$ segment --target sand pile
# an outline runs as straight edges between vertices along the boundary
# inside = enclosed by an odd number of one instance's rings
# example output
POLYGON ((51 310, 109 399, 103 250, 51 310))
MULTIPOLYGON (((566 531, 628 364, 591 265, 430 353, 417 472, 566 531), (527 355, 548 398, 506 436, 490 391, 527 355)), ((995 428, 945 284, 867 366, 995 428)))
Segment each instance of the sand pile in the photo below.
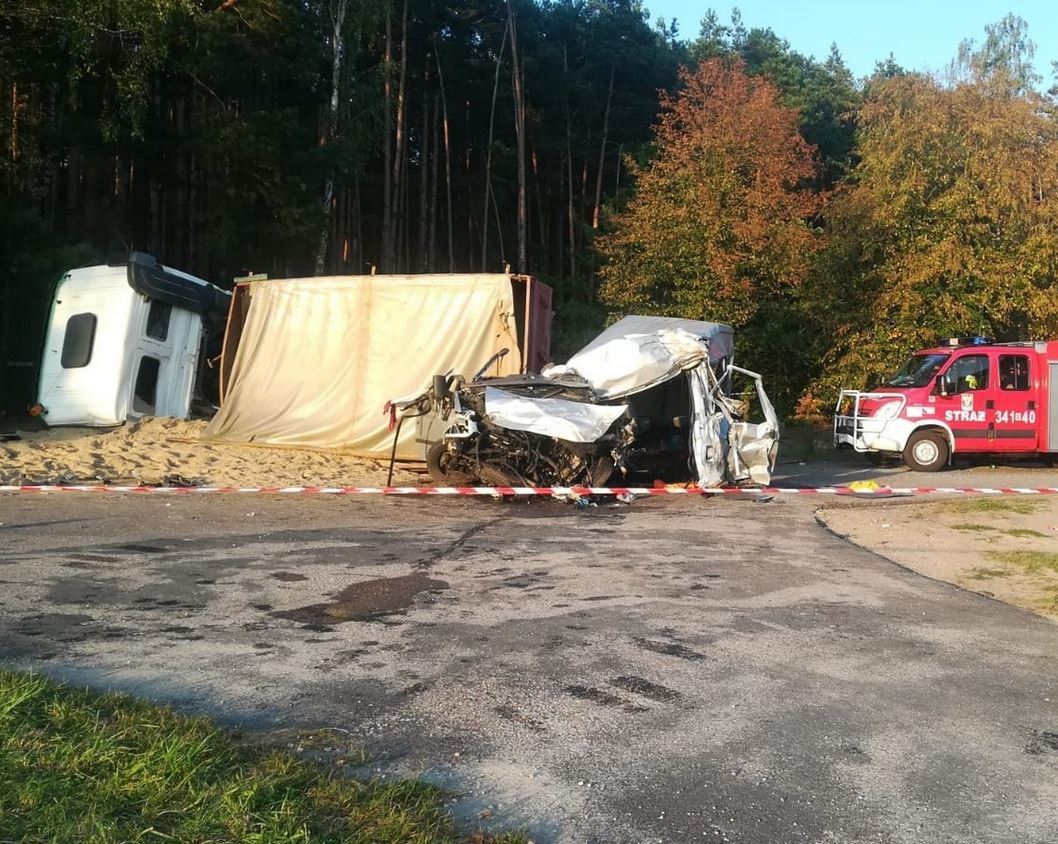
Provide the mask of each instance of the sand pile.
MULTIPOLYGON (((21 439, 0 443, 0 484, 110 483, 115 484, 242 486, 376 486, 386 483, 387 462, 360 458, 331 450, 323 451, 266 446, 217 443, 200 439, 207 422, 159 418, 146 418, 115 429, 63 428, 18 433, 21 439)), ((426 476, 398 466, 393 477, 394 485, 412 485, 423 482, 426 476)))

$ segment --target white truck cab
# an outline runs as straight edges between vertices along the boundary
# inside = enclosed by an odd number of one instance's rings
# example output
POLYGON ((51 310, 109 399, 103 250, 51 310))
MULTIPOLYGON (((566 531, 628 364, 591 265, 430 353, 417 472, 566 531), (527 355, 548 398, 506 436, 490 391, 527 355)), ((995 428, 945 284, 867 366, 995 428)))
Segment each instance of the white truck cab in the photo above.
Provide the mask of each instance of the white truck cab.
POLYGON ((46 333, 39 376, 36 411, 48 425, 114 426, 145 415, 188 417, 203 335, 203 316, 212 317, 225 311, 230 294, 198 278, 162 265, 150 256, 134 252, 126 263, 72 269, 63 274, 56 287, 46 333))

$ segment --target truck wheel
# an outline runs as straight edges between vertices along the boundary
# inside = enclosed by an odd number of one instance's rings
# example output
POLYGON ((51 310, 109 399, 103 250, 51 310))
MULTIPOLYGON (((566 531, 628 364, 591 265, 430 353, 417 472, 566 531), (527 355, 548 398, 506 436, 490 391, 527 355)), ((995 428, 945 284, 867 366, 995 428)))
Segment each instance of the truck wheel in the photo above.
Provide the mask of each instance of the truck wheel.
POLYGON ((950 452, 948 444, 943 435, 936 432, 926 431, 920 431, 913 434, 909 440, 903 452, 903 459, 907 466, 915 471, 932 472, 939 471, 947 465, 950 452))

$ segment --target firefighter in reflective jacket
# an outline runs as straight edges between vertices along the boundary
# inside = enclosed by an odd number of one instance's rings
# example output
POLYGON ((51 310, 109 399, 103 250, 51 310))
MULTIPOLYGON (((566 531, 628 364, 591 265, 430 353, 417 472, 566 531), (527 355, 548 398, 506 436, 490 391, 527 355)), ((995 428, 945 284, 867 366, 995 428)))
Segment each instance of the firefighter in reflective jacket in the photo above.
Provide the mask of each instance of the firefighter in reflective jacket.
POLYGON ((968 390, 978 390, 978 384, 976 375, 972 374, 968 374, 965 378, 966 386, 968 390))

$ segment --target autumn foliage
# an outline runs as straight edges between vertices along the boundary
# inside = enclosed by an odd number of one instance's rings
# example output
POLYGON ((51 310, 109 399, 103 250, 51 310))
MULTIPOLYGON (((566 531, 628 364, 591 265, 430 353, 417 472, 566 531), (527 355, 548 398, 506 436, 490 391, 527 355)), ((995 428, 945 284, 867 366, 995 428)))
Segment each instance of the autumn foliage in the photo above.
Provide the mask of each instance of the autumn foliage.
POLYGON ((789 336, 783 313, 806 275, 822 240, 811 222, 821 207, 821 195, 812 188, 818 166, 812 149, 799 133, 796 110, 781 105, 777 89, 765 77, 749 77, 738 60, 713 59, 704 62, 694 71, 683 70, 678 94, 664 96, 654 139, 658 155, 644 167, 630 162, 638 186, 634 197, 597 243, 604 258, 600 299, 615 312, 656 314, 728 322, 743 330, 740 339, 742 357, 768 372, 778 372, 767 360, 789 336))
POLYGON ((819 370, 803 399, 802 410, 826 409, 840 386, 862 387, 891 372, 911 349, 933 344, 938 337, 984 332, 1004 341, 1058 337, 1058 129, 1051 104, 1038 94, 1015 91, 1001 79, 978 79, 947 87, 927 76, 909 75, 872 82, 859 115, 858 149, 860 161, 825 213, 830 242, 806 291, 807 319, 817 325, 819 370))

